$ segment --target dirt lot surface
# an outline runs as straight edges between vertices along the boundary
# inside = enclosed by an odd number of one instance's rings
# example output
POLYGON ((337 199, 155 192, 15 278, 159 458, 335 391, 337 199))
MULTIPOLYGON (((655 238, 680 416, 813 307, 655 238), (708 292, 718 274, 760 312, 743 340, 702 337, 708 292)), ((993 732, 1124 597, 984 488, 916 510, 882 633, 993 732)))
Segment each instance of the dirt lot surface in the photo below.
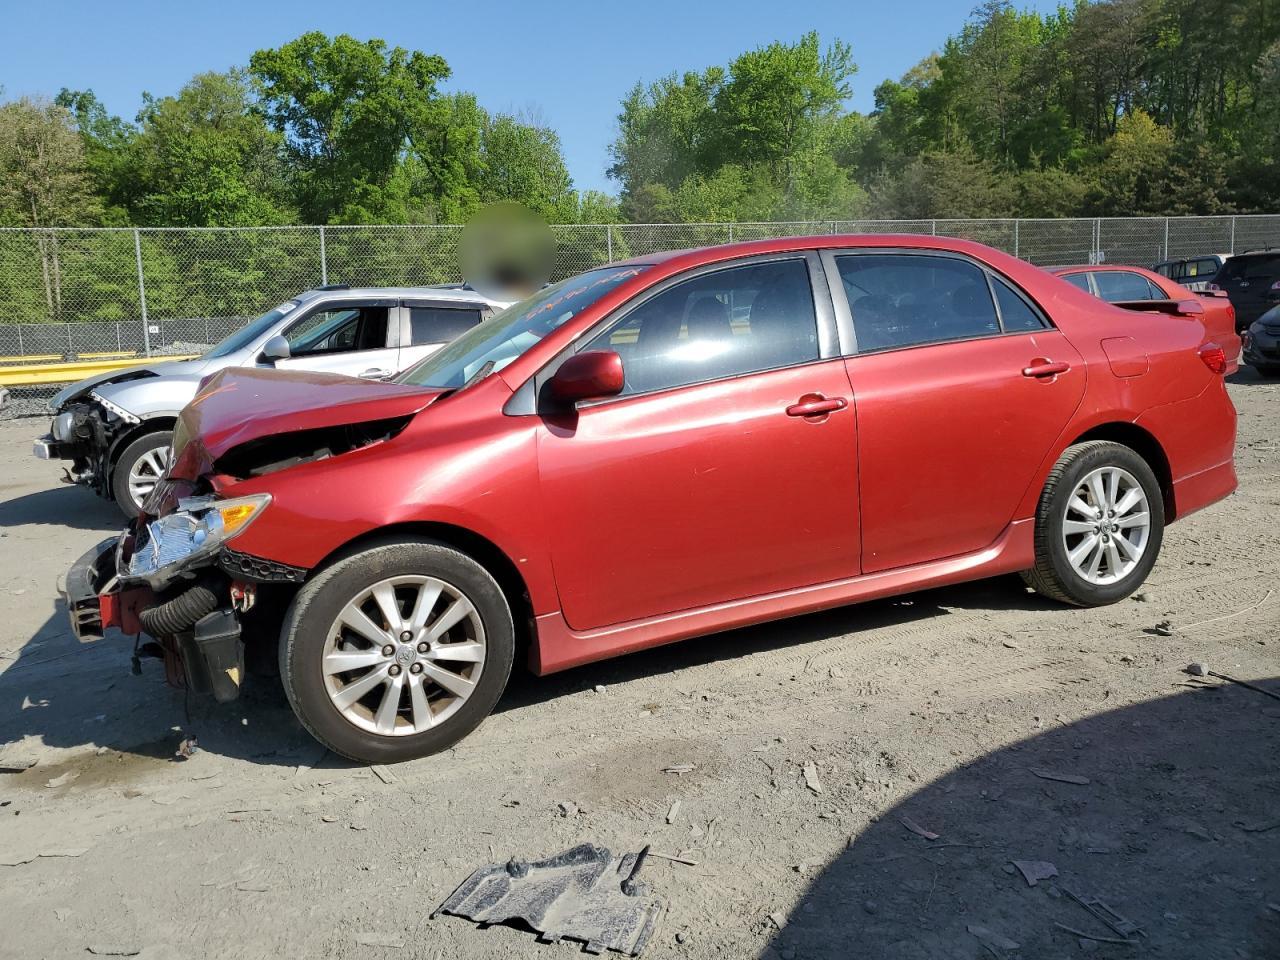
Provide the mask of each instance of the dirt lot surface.
POLYGON ((645 957, 1049 958, 1088 954, 1190 958, 1280 958, 1280 699, 1212 678, 1197 686, 1182 670, 1191 661, 1280 693, 1280 387, 1243 372, 1230 387, 1240 414, 1239 493, 1172 527, 1150 582, 1139 596, 1107 609, 1073 611, 1037 599, 1014 577, 934 591, 702 639, 545 679, 517 677, 495 715, 451 753, 394 768, 393 783, 321 752, 294 721, 275 683, 260 680, 240 702, 221 708, 165 687, 156 660, 130 675, 130 641, 118 636, 82 648, 70 637, 55 585, 69 564, 118 524, 113 509, 87 492, 58 484, 59 467, 31 459, 28 440, 45 426, 29 419, 0 426, 0 762, 33 767, 0 776, 0 956, 29 958, 129 954, 151 957, 569 957, 578 946, 539 944, 529 931, 428 915, 478 865, 551 855, 583 842, 683 856, 697 865, 652 859, 641 874, 669 906, 645 957), (1099 899, 1141 929, 1139 947, 1080 937, 1120 938, 1066 892, 1099 899), (1030 887, 1010 861, 1049 861, 1058 875, 1030 887), (200 751, 183 763, 169 759, 185 735, 198 735, 200 751))

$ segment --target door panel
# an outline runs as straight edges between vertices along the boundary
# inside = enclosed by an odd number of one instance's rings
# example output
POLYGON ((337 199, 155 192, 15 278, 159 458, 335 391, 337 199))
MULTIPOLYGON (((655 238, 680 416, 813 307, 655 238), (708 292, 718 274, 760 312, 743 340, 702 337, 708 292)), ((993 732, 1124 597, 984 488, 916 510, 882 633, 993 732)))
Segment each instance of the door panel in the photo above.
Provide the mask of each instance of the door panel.
POLYGON ((862 569, 867 573, 968 553, 990 545, 1006 527, 1044 456, 1080 403, 1085 385, 1084 361, 1060 332, 1048 329, 1037 333, 946 343, 850 358, 846 361, 857 404, 863 548, 862 569), (1025 377, 1022 372, 1035 360, 1066 361, 1071 369, 1051 377, 1025 377))
POLYGON ((559 418, 546 418, 539 434, 539 460, 543 493, 550 524, 554 567, 565 617, 574 629, 583 630, 856 575, 859 549, 856 424, 844 362, 837 359, 596 404, 559 418), (787 412, 810 394, 847 401, 842 409, 805 417, 812 406, 787 412))

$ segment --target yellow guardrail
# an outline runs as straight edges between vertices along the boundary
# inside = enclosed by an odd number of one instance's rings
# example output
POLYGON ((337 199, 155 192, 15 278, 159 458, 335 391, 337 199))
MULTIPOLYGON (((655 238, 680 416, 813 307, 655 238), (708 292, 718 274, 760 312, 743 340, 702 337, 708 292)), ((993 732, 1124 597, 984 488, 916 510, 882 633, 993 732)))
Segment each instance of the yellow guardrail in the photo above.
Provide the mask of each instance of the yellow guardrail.
MULTIPOLYGON (((0 366, 0 386, 26 386, 76 382, 82 379, 138 365, 142 360, 136 356, 121 358, 116 353, 113 359, 97 359, 82 361, 54 363, 33 363, 22 365, 0 366)), ((156 357, 152 361, 176 361, 196 358, 199 354, 156 357)))
POLYGON ((47 354, 45 355, 27 355, 0 357, 0 366, 15 364, 46 363, 60 361, 64 358, 62 354, 47 354))

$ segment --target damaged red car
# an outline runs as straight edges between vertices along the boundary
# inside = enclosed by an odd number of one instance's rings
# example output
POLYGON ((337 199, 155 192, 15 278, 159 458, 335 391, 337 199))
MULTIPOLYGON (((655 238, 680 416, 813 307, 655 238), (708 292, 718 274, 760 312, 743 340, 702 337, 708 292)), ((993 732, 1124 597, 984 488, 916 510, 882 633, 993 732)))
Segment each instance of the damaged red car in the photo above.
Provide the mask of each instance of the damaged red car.
POLYGON ((1199 319, 1120 309, 1022 261, 976 243, 932 237, 828 236, 764 241, 643 257, 563 280, 490 319, 389 383, 318 374, 239 369, 219 372, 180 415, 170 469, 128 531, 80 561, 68 577, 73 621, 82 637, 99 637, 105 624, 153 637, 175 680, 224 700, 238 695, 246 656, 276 655, 284 688, 302 723, 335 753, 370 762, 413 759, 449 747, 478 725, 499 700, 518 652, 541 674, 714 631, 929 587, 1018 572, 1031 588, 1058 602, 1086 606, 1113 603, 1136 590, 1156 562, 1166 525, 1233 491, 1235 412, 1222 381, 1227 358, 1199 319))

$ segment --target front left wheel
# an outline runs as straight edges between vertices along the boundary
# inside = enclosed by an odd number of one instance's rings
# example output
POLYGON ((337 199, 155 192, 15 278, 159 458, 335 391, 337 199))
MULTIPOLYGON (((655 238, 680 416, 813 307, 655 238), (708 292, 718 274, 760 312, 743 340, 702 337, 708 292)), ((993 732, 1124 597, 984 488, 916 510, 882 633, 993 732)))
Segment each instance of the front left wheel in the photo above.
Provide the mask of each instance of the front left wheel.
POLYGON ((139 514, 142 504, 164 474, 171 457, 172 431, 161 430, 144 434, 127 445, 117 459, 111 475, 112 494, 119 507, 127 517, 132 518, 139 514))
POLYGON ((288 699, 303 725, 331 751, 363 763, 395 762, 423 757, 448 748, 475 729, 492 710, 505 688, 514 658, 514 631, 511 610, 497 581, 471 557, 445 544, 422 540, 381 544, 338 561, 305 585, 293 600, 285 619, 280 648, 280 672, 288 699))

